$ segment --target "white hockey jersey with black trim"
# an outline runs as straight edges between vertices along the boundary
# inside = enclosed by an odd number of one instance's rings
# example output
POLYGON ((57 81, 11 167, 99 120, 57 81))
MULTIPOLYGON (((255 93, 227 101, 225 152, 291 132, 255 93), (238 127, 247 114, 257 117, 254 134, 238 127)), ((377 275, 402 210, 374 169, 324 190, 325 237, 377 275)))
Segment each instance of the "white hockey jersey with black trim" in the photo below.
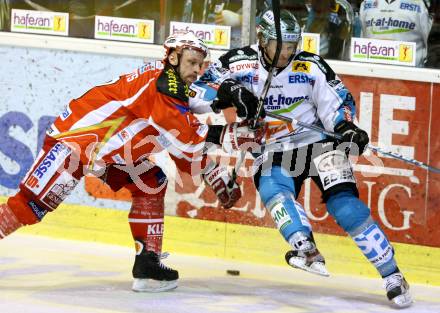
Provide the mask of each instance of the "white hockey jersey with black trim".
MULTIPOLYGON (((269 112, 285 116, 305 123, 318 125, 332 132, 336 124, 343 120, 352 120, 355 113, 355 109, 353 97, 327 63, 320 57, 311 53, 299 51, 286 67, 273 75, 269 90, 264 100, 264 109, 269 112)), ((205 113, 211 110, 209 106, 216 97, 216 89, 226 78, 231 78, 239 82, 258 97, 262 94, 264 83, 268 76, 268 72, 263 65, 257 44, 239 49, 234 49, 221 56, 218 62, 212 64, 200 79, 191 86, 189 105, 192 112, 197 113, 205 113)), ((270 125, 265 138, 267 142, 281 142, 276 149, 280 151, 289 150, 303 146, 325 139, 325 135, 307 129, 297 128, 293 125, 266 116, 265 121, 270 125)))

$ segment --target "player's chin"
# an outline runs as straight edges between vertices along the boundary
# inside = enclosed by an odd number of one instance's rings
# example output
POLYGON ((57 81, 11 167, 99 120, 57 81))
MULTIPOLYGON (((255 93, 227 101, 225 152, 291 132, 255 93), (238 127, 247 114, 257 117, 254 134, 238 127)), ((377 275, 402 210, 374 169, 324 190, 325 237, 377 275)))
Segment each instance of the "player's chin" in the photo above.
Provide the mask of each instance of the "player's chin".
POLYGON ((289 62, 289 59, 279 59, 277 63, 277 67, 282 68, 287 66, 289 62))
POLYGON ((193 75, 185 77, 184 81, 187 85, 191 85, 193 83, 197 80, 197 75, 193 75))

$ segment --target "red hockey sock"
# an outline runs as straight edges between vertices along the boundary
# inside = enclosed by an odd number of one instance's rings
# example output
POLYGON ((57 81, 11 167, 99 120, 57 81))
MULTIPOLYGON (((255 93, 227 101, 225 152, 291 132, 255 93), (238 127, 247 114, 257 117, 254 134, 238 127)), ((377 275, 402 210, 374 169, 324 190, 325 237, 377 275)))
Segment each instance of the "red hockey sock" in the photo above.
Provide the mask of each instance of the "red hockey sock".
POLYGON ((45 209, 37 205, 35 201, 27 199, 21 190, 15 195, 9 198, 7 202, 8 205, 14 214, 21 223, 25 225, 31 225, 39 222, 41 220, 37 218, 36 212, 44 215, 45 209), (31 205, 35 205, 35 212, 32 211, 31 205))
POLYGON ((22 226, 23 226, 15 215, 14 213, 9 206, 5 203, 0 205, 0 239, 1 239, 7 236, 22 226))
MULTIPOLYGON (((164 197, 160 193, 156 195, 145 195, 142 197, 133 197, 133 200, 131 210, 129 214, 129 223, 134 240, 140 241, 144 244, 147 251, 152 251, 160 255, 162 248, 162 241, 164 226, 164 197)), ((138 251, 138 244, 136 248, 138 251)))

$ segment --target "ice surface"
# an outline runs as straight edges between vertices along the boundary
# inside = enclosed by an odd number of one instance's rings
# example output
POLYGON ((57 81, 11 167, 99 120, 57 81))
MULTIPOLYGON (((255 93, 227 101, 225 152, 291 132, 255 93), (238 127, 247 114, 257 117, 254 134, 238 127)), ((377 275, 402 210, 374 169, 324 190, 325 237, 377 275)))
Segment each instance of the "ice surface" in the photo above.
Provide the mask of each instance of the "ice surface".
MULTIPOLYGON (((134 251, 128 248, 94 243, 62 240, 26 235, 14 234, 0 242, 0 313, 75 313, 84 312, 111 313, 120 312, 189 313, 250 312, 254 313, 271 312, 320 312, 324 313, 373 312, 396 312, 389 305, 380 279, 372 279, 350 276, 334 275, 328 278, 315 276, 289 267, 279 267, 194 256, 172 254, 164 263, 179 270, 180 277, 179 286, 175 291, 151 294, 145 293, 135 293, 131 291, 131 268, 134 251), (240 271, 240 276, 229 276, 225 273, 229 269, 240 271)), ((412 284, 411 288, 416 301, 412 307, 401 312, 440 312, 440 287, 412 284)))

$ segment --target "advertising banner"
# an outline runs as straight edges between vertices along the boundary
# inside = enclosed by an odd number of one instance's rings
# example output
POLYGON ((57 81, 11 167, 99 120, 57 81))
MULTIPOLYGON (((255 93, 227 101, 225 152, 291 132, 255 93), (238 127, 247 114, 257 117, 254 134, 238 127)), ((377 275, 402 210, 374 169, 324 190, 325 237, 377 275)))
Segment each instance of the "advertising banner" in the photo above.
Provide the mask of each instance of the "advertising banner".
POLYGON ((135 19, 103 16, 95 16, 95 33, 94 37, 98 39, 102 39, 133 42, 154 43, 154 20, 135 19))
POLYGON ((30 33, 51 35, 68 36, 69 26, 69 14, 60 12, 52 12, 28 10, 11 9, 11 32, 15 32, 30 33))
POLYGON ((174 22, 170 22, 170 35, 175 34, 173 33, 192 32, 196 36, 204 41, 208 47, 215 49, 229 49, 231 42, 231 27, 218 25, 204 24, 190 23, 176 22, 172 21, 174 22))
POLYGON ((385 40, 352 37, 351 40, 350 61, 376 63, 411 66, 415 66, 416 62, 416 43, 412 42, 385 40))
MULTIPOLYGON (((42 144, 47 127, 71 99, 78 97, 95 85, 104 83, 141 65, 143 59, 40 49, 1 47, 3 76, 11 78, 0 85, 0 129, 0 195, 11 195, 31 165, 42 144)), ((440 109, 433 101, 440 98, 440 85, 431 83, 352 76, 342 76, 343 81, 353 94, 356 101, 359 126, 367 131, 374 144, 440 168, 440 131, 435 122, 440 119, 440 109)), ((440 247, 440 205, 438 195, 440 191, 440 176, 385 156, 367 152, 362 157, 352 160, 361 198, 371 209, 372 215, 393 241, 440 247)), ((232 209, 226 210, 219 208, 215 194, 203 183, 195 184, 190 177, 178 172, 173 162, 164 153, 155 156, 155 160, 168 176, 169 180, 166 198, 166 214, 184 217, 270 227, 275 227, 272 218, 262 204, 253 182, 253 175, 250 171, 253 160, 249 154, 239 173, 244 195, 232 209)), ((130 193, 125 190, 114 193, 97 178, 87 177, 76 186, 73 194, 66 199, 66 203, 75 203, 106 208, 126 209, 130 207, 130 193)), ((302 203, 315 231, 323 233, 343 235, 342 230, 328 213, 322 201, 319 189, 308 179, 302 189, 298 199, 302 203)), ((200 121, 220 124, 235 118, 230 111, 224 115, 199 115, 200 121)), ((220 161, 229 164, 232 171, 238 156, 228 156, 220 153, 215 156, 220 161)))
MULTIPOLYGON (((108 82, 122 74, 131 72, 143 64, 143 58, 115 56, 55 50, 0 46, 0 53, 2 57, 2 75, 9 78, 0 84, 0 130, 1 134, 0 139, 0 195, 10 195, 15 191, 20 181, 29 169, 42 145, 47 128, 58 115, 62 114, 67 104, 73 99, 79 97, 89 89, 96 85, 108 82)), ((107 201, 91 197, 84 191, 83 180, 66 202, 103 207, 127 209, 130 205, 120 201, 107 201)))

